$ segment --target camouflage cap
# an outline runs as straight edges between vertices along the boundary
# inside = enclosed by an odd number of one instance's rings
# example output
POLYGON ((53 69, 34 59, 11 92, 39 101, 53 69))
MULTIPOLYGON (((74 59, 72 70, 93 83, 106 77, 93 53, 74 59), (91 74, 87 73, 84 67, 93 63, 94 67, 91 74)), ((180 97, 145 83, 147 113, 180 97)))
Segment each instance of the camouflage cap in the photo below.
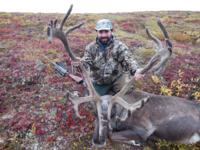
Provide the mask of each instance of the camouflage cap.
POLYGON ((94 28, 98 31, 103 30, 112 30, 113 29, 112 22, 108 19, 100 19, 96 24, 96 28, 94 28))

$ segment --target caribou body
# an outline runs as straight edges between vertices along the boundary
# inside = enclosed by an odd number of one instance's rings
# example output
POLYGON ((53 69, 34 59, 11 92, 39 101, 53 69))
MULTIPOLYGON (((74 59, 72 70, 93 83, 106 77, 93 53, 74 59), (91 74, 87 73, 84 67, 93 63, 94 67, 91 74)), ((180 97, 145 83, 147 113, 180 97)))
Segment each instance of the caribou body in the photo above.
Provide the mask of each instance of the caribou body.
MULTIPOLYGON (((77 97, 70 93, 69 97, 74 105, 74 109, 78 117, 83 118, 79 114, 78 107, 81 103, 92 102, 96 108, 97 112, 95 123, 95 128, 92 141, 96 145, 102 146, 106 144, 106 140, 116 141, 136 145, 140 145, 149 140, 158 139, 164 139, 168 141, 183 143, 188 144, 192 144, 200 141, 200 105, 192 101, 177 97, 157 95, 137 90, 127 93, 128 89, 136 82, 133 77, 116 95, 111 95, 99 96, 93 86, 88 70, 85 69, 79 58, 74 55, 69 46, 67 39, 67 35, 74 30, 82 25, 82 23, 69 28, 65 33, 63 30, 63 26, 70 14, 73 6, 71 6, 59 27, 57 27, 57 20, 54 21, 50 21, 47 31, 49 42, 51 42, 54 37, 60 39, 64 45, 65 49, 73 61, 78 62, 86 83, 88 89, 89 95, 85 97, 77 97)), ((157 23, 164 35, 166 44, 164 46, 159 39, 152 35, 148 29, 145 30, 149 38, 155 42, 157 47, 156 52, 147 65, 146 65, 136 71, 142 74, 151 73, 158 73, 162 71, 172 52, 172 44, 169 39, 168 33, 159 19, 157 23)))
POLYGON ((131 93, 122 97, 130 103, 134 103, 148 96, 148 102, 144 104, 141 108, 135 111, 123 121, 116 122, 116 120, 112 121, 117 124, 115 126, 113 129, 112 134, 110 134, 110 138, 114 141, 122 142, 126 143, 128 142, 135 141, 135 143, 142 144, 149 140, 162 139, 173 142, 180 143, 188 144, 192 144, 196 143, 200 141, 200 104, 182 98, 171 96, 167 96, 151 94, 143 91, 138 91, 136 90, 131 93))

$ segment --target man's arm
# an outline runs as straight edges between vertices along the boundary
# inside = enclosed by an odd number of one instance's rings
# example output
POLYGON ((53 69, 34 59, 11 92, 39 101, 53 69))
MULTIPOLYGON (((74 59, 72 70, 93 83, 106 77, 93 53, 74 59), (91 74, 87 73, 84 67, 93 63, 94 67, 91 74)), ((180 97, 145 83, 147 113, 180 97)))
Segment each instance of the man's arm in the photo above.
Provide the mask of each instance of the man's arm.
POLYGON ((139 66, 137 62, 126 45, 122 43, 122 45, 121 43, 118 49, 118 60, 121 64, 122 66, 125 70, 129 70, 132 76, 133 75, 134 75, 139 66))
POLYGON ((82 59, 81 58, 81 62, 85 65, 86 68, 90 67, 90 69, 94 71, 95 70, 99 70, 97 69, 101 68, 102 64, 103 59, 104 61, 104 57, 101 57, 103 56, 99 54, 99 57, 96 57, 96 50, 94 46, 95 45, 91 45, 94 43, 92 43, 87 46, 86 47, 84 55, 82 59))
POLYGON ((90 45, 87 45, 85 49, 84 55, 81 59, 82 64, 83 63, 86 68, 90 67, 91 68, 95 67, 94 66, 94 63, 91 51, 90 45))
POLYGON ((87 68, 91 68, 89 69, 94 70, 98 69, 98 68, 95 62, 96 62, 94 59, 94 55, 93 57, 94 53, 93 50, 90 44, 86 46, 84 54, 82 58, 81 59, 81 63, 83 63, 83 65, 87 68))
POLYGON ((122 43, 120 46, 119 52, 118 59, 121 63, 123 68, 126 68, 124 69, 129 70, 131 75, 133 75, 136 80, 142 79, 143 77, 143 75, 139 73, 137 73, 137 71, 139 67, 139 66, 136 60, 133 55, 132 55, 130 51, 126 45, 122 43))

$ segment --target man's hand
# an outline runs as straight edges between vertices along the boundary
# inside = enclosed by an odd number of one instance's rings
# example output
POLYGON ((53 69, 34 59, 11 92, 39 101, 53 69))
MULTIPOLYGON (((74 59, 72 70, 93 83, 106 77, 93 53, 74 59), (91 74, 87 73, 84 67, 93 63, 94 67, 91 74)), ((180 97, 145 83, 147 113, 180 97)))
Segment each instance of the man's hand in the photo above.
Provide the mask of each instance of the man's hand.
POLYGON ((134 79, 137 80, 142 80, 144 78, 144 74, 141 74, 140 71, 142 70, 138 69, 137 69, 136 73, 134 75, 134 79))
POLYGON ((72 60, 71 63, 73 65, 79 65, 81 62, 81 58, 77 57, 77 60, 72 60))
POLYGON ((139 73, 135 73, 134 78, 136 80, 140 80, 144 78, 144 75, 139 73))

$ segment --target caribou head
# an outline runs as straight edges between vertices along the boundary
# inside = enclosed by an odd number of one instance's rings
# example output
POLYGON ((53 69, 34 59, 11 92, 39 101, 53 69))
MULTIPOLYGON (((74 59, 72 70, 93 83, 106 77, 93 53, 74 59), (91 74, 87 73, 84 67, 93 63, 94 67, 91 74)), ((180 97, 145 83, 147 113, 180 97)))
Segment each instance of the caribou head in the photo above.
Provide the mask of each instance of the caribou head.
MULTIPOLYGON (((79 58, 74 55, 69 46, 67 38, 68 34, 83 25, 83 23, 78 24, 71 27, 65 32, 63 30, 63 26, 70 14, 73 6, 71 5, 67 13, 58 28, 57 24, 57 20, 53 21, 52 19, 50 22, 47 31, 49 42, 51 42, 54 37, 60 39, 64 45, 65 49, 73 61, 79 61, 79 66, 82 71, 83 76, 88 89, 89 95, 84 97, 79 97, 69 92, 69 97, 73 105, 75 112, 78 117, 83 118, 79 113, 79 105, 83 103, 89 102, 93 103, 96 109, 97 113, 95 124, 95 130, 93 136, 93 142, 95 145, 102 146, 106 144, 106 140, 112 130, 111 119, 112 121, 112 109, 114 104, 118 104, 124 108, 128 112, 126 114, 118 118, 122 121, 126 120, 129 115, 138 109, 142 108, 143 105, 148 102, 148 96, 143 98, 136 102, 132 103, 128 103, 123 97, 126 93, 130 86, 134 83, 135 79, 133 78, 126 84, 123 87, 118 93, 113 96, 109 95, 101 96, 96 92, 91 79, 89 70, 84 67, 79 58)), ((160 72, 170 56, 171 52, 172 45, 170 41, 167 33, 162 23, 158 19, 158 24, 163 32, 166 39, 166 46, 163 46, 160 40, 151 34, 148 29, 146 29, 147 35, 157 44, 157 49, 156 53, 149 62, 144 68, 140 68, 137 72, 144 74, 148 72, 160 72)))

